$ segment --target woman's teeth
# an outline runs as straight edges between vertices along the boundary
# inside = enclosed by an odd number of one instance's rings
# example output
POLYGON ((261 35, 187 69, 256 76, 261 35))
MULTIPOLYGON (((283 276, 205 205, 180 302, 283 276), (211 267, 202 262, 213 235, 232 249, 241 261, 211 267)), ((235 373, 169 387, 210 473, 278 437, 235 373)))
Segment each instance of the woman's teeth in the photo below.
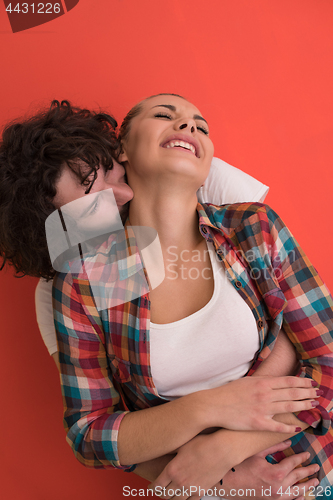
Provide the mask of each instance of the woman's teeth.
POLYGON ((183 141, 175 141, 171 142, 165 146, 166 148, 181 147, 189 150, 194 154, 196 154, 196 151, 194 146, 193 145, 183 141))

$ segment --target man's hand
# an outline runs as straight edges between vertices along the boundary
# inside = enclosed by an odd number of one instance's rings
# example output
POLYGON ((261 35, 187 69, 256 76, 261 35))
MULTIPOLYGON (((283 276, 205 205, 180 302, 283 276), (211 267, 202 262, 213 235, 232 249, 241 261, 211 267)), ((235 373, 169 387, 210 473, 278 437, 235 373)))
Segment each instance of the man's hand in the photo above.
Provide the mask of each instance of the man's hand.
POLYGON ((221 446, 221 441, 214 439, 215 433, 207 435, 198 435, 179 449, 174 459, 170 461, 161 474, 149 486, 149 488, 156 491, 156 495, 163 499, 173 498, 181 500, 189 498, 198 499, 204 495, 199 493, 199 487, 205 490, 209 489, 223 477, 224 477, 233 464, 232 441, 228 444, 228 439, 224 440, 223 446, 221 446), (174 491, 178 490, 174 495, 159 495, 163 488, 167 488, 174 491), (197 488, 198 495, 193 495, 193 488, 197 488), (184 490, 184 495, 179 494, 179 490, 184 490))
MULTIPOLYGON (((284 450, 290 446, 291 442, 287 441, 274 446, 263 451, 249 458, 240 464, 235 468, 235 472, 229 471, 223 480, 223 486, 217 485, 225 490, 227 497, 230 497, 230 490, 252 490, 251 499, 256 500, 291 500, 295 498, 300 499, 308 491, 311 486, 315 487, 319 482, 316 478, 296 485, 296 483, 318 472, 319 467, 316 463, 305 467, 298 467, 309 458, 309 453, 306 452, 290 456, 284 459, 278 464, 271 464, 266 461, 265 457, 270 454, 284 450)), ((248 491, 248 497, 251 493, 248 491)))
MULTIPOLYGON (((269 454, 284 450, 290 446, 290 441, 284 442, 269 448, 253 456, 236 466, 235 473, 229 470, 224 476, 222 486, 219 482, 210 483, 214 474, 220 474, 225 465, 215 453, 213 447, 209 457, 205 453, 195 457, 195 453, 205 452, 203 441, 196 438, 182 447, 177 455, 168 465, 156 480, 149 485, 150 489, 157 488, 156 492, 161 499, 184 500, 188 499, 197 500, 204 495, 204 491, 213 490, 214 494, 229 497, 233 496, 239 498, 246 495, 246 489, 253 500, 284 500, 301 499, 311 486, 315 487, 318 483, 318 479, 312 479, 296 485, 296 483, 311 475, 315 474, 319 469, 319 465, 311 465, 304 467, 298 467, 309 458, 309 454, 306 452, 285 458, 278 464, 271 464, 266 461, 265 457, 269 454), (165 487, 165 494, 160 494, 165 487), (205 461, 210 460, 209 464, 205 461)), ((203 438, 208 436, 197 436, 203 438)))

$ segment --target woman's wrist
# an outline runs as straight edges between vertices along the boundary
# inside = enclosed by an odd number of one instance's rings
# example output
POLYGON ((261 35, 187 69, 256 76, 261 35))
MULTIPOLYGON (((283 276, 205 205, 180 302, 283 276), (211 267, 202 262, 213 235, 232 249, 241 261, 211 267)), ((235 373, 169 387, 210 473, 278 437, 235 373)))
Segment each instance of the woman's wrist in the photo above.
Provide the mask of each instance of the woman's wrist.
POLYGON ((193 425, 198 429, 198 434, 211 426, 210 417, 211 402, 212 398, 209 399, 207 393, 210 392, 210 389, 192 393, 184 397, 187 401, 191 410, 191 414, 192 416, 191 421, 191 425, 193 425))

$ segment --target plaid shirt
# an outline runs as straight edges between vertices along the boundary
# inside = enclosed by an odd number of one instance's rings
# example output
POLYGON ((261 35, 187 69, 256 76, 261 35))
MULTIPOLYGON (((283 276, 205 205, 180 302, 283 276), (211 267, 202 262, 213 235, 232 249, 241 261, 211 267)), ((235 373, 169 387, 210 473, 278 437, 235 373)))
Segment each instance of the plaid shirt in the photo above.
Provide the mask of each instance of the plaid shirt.
MULTIPOLYGON (((292 438, 292 446, 285 452, 274 455, 278 460, 293 453, 309 451, 311 455, 309 462, 318 463, 321 467, 319 478, 323 487, 333 483, 333 401, 333 301, 326 287, 290 232, 275 212, 266 205, 256 202, 220 206, 198 204, 199 229, 204 238, 213 243, 218 257, 234 287, 250 307, 257 323, 260 345, 249 374, 253 372, 272 350, 279 330, 283 328, 297 351, 301 367, 299 375, 314 378, 324 393, 317 408, 297 413, 299 419, 309 424, 310 428, 292 438)), ((59 353, 64 410, 64 421, 67 432, 67 439, 79 461, 88 467, 101 468, 114 467, 130 471, 136 466, 120 466, 117 449, 117 439, 120 423, 126 413, 166 403, 158 394, 151 377, 149 342, 149 326, 150 310, 149 291, 142 289, 142 296, 102 311, 98 311, 88 276, 83 272, 58 274, 54 280, 53 301, 59 353)), ((126 238, 126 251, 119 255, 118 286, 130 287, 131 277, 138 273, 145 279, 145 270, 140 259, 133 257, 139 255, 131 229, 127 222, 125 231, 112 236, 102 245, 98 260, 100 265, 108 251, 117 251, 117 240, 126 238), (124 266, 127 257, 129 264, 124 266)), ((101 283, 108 283, 108 273, 99 265, 101 283)))

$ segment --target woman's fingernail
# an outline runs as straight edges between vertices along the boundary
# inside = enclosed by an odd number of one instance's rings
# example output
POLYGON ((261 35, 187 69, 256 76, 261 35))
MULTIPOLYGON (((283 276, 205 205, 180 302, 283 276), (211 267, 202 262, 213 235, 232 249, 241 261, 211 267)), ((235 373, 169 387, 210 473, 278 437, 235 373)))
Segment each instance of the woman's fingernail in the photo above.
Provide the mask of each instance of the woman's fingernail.
POLYGON ((315 470, 317 473, 320 469, 320 466, 318 465, 316 465, 315 470))
POLYGON ((310 458, 310 454, 308 451, 306 454, 306 459, 310 458))
POLYGON ((319 401, 311 401, 312 408, 313 407, 315 407, 319 405, 320 404, 319 401))
POLYGON ((301 427, 296 427, 295 430, 295 432, 298 432, 296 433, 301 432, 302 428, 301 430, 301 427))
POLYGON ((312 380, 311 383, 313 387, 316 387, 318 384, 316 381, 312 380))
POLYGON ((319 396, 323 395, 324 393, 325 392, 319 389, 317 390, 316 391, 316 395, 319 396))
POLYGON ((319 485, 319 481, 317 478, 314 482, 314 485, 315 487, 319 485))

